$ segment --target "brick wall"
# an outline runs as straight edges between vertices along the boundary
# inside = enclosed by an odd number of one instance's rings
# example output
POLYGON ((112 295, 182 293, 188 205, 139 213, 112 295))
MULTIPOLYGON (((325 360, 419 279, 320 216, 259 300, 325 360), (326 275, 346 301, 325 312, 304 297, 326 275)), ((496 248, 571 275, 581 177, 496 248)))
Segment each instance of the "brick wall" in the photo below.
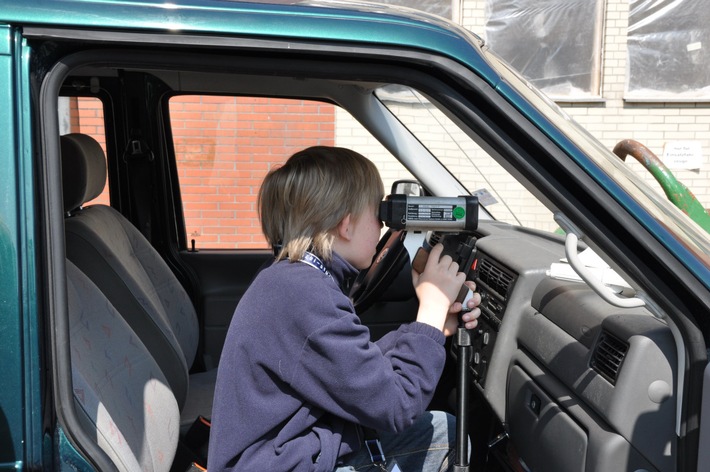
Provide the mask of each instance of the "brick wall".
MULTIPOLYGON (((102 103, 99 99, 86 97, 79 98, 73 97, 69 99, 69 120, 70 132, 88 134, 96 139, 105 151, 105 136, 102 103)), ((109 204, 109 194, 107 185, 101 195, 87 204, 109 204)))
MULTIPOLYGON (((171 99, 170 112, 188 240, 194 240, 197 248, 265 248, 266 244, 260 228, 256 207, 256 197, 263 178, 271 168, 285 161, 291 154, 308 146, 334 144, 335 111, 332 105, 306 101, 243 97, 183 96, 171 99)), ((85 133, 93 136, 104 146, 103 117, 100 100, 91 98, 71 99, 71 131, 85 133)), ((100 197, 91 203, 108 203, 108 189, 100 197)))
MULTIPOLYGON (((629 0, 607 0, 602 89, 603 103, 591 105, 566 105, 565 111, 611 149, 621 139, 634 139, 644 144, 659 157, 663 156, 664 147, 667 142, 689 140, 699 142, 703 152, 703 163, 698 170, 672 170, 673 174, 691 190, 706 209, 710 207, 710 103, 692 103, 677 102, 655 103, 638 103, 625 101, 624 96, 627 68, 626 33, 628 22, 629 0)), ((661 193, 660 187, 649 173, 637 162, 630 157, 625 160, 633 171, 661 193)))
POLYGON ((284 161, 295 152, 311 145, 334 145, 334 109, 332 105, 305 101, 247 97, 185 96, 171 98, 170 109, 188 239, 195 239, 198 247, 223 248, 266 248, 256 211, 256 197, 263 178, 270 169, 284 161))
MULTIPOLYGON (((703 151, 703 162, 700 169, 690 170, 672 170, 673 174, 691 190, 706 208, 710 207, 710 102, 691 103, 685 102, 646 103, 626 101, 624 96, 627 73, 626 35, 628 24, 629 0, 606 0, 605 22, 603 26, 602 85, 601 100, 593 103, 560 103, 567 113, 610 149, 622 139, 634 139, 644 144, 661 158, 666 142, 687 140, 698 141, 703 151)), ((485 10, 486 0, 462 0, 462 25, 481 36, 485 36, 485 10)), ((646 170, 632 158, 626 158, 629 167, 662 194, 660 187, 646 170)))

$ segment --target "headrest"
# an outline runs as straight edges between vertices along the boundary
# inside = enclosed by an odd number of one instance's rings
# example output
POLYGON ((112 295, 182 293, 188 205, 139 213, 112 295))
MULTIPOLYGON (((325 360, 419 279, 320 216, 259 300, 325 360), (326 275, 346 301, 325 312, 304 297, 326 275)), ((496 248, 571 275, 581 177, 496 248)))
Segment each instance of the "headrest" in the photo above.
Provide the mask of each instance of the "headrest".
POLYGON ((62 164, 64 211, 69 212, 92 200, 101 194, 106 184, 106 160, 105 155, 99 143, 88 135, 76 133, 60 136, 62 164))

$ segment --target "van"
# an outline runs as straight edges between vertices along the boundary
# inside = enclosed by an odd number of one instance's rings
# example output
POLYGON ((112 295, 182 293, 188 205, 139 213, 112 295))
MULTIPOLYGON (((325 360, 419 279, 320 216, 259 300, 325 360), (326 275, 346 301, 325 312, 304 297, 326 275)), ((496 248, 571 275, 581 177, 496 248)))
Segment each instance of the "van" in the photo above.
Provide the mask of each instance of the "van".
POLYGON ((456 413, 471 453, 460 458, 460 471, 699 471, 710 465, 707 379, 707 348, 710 331, 710 236, 703 227, 628 170, 624 163, 490 51, 479 37, 441 18, 396 7, 359 2, 182 0, 171 3, 130 0, 0 0, 0 195, 0 360, 0 470, 185 470, 205 465, 214 381, 232 312, 257 271, 274 256, 261 234, 254 202, 265 173, 310 144, 351 147, 375 162, 392 194, 475 201, 476 223, 473 227, 409 227, 389 221, 371 268, 361 273, 350 296, 373 339, 415 319, 417 304, 409 274, 416 249, 441 241, 483 297, 479 327, 447 341, 450 358, 430 407, 456 413))

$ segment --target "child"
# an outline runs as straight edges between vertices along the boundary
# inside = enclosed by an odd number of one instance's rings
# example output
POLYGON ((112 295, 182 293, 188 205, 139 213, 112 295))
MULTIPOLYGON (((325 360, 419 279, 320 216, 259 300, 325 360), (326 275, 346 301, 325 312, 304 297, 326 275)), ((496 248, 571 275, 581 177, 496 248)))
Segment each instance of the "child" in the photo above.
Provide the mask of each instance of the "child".
MULTIPOLYGON (((449 470, 452 465, 455 426, 450 415, 441 412, 425 413, 445 363, 444 335, 455 332, 460 303, 452 304, 466 278, 448 256, 441 257, 441 244, 433 248, 423 273, 413 275, 416 294, 420 301, 417 321, 403 326, 372 344, 368 329, 359 322, 346 290, 359 271, 370 266, 383 227, 377 213, 384 189, 376 167, 363 156, 345 148, 311 147, 295 154, 281 167, 268 173, 259 194, 259 211, 265 238, 279 250, 274 264, 260 272, 239 303, 229 329, 218 370, 208 457, 208 471, 236 470, 254 472, 359 470, 369 464, 373 470, 449 470), (387 463, 375 464, 364 446, 363 432, 378 430, 387 463)), ((463 316, 469 328, 475 327, 480 297, 468 303, 474 310, 463 316)))

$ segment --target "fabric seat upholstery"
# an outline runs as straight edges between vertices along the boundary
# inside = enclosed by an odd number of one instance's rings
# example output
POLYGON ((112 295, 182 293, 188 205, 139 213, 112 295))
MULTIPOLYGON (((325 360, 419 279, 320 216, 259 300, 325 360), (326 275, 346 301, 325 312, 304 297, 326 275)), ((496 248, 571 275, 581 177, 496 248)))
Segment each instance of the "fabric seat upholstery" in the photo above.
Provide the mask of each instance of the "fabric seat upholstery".
POLYGON ((137 334, 153 356, 164 373, 183 413, 182 424, 184 428, 190 425, 198 414, 210 418, 217 370, 188 375, 196 355, 199 329, 195 310, 188 295, 168 266, 144 236, 119 212, 107 205, 92 205, 82 208, 83 204, 97 197, 103 190, 106 180, 106 159, 100 146, 92 137, 82 134, 70 134, 61 137, 64 209, 66 213, 65 230, 67 257, 97 285, 137 334))
POLYGON ((80 423, 106 453, 120 471, 169 471, 177 448, 180 426, 180 415, 177 402, 161 370, 143 343, 97 287, 75 266, 67 260, 67 289, 74 402, 80 423))

